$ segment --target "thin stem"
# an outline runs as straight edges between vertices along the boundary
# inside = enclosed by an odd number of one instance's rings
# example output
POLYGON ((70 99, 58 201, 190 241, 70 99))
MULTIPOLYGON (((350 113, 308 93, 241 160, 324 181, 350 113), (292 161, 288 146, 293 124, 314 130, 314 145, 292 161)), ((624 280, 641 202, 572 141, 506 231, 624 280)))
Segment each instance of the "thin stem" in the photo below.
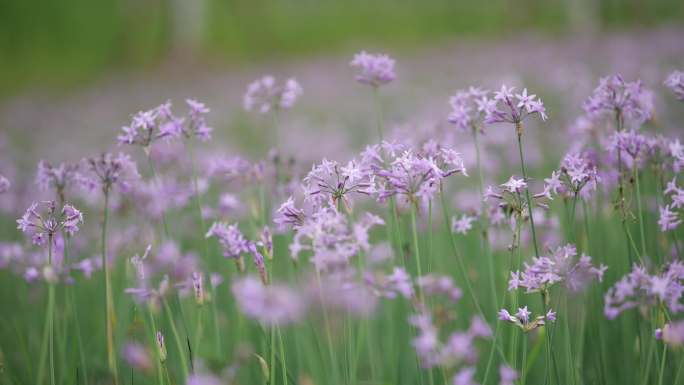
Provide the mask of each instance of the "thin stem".
POLYGON ((635 183, 636 191, 637 208, 639 221, 639 226, 641 242, 641 255, 646 257, 646 240, 644 226, 644 222, 642 206, 640 188, 638 167, 636 162, 635 162, 633 171, 635 183))
MULTIPOLYGON (((530 187, 526 186, 525 190, 525 194, 527 203, 530 222, 533 241, 534 248, 536 257, 539 257, 538 245, 534 221, 530 196, 529 192, 529 188, 530 187)), ((523 153, 522 142, 522 133, 521 122, 516 124, 517 133, 519 154, 521 166, 521 170, 523 178, 526 184, 529 183, 526 170, 523 153)))
MULTIPOLYGON (((411 216, 412 231, 413 241, 413 245, 416 263, 417 274, 418 278, 422 276, 421 263, 418 238, 417 228, 416 213, 416 209, 415 205, 412 205, 410 214, 411 216)), ((420 301, 423 302, 423 295, 422 288, 419 284, 418 288, 418 292, 420 301)))
POLYGON ((105 312, 107 352, 109 370, 114 377, 114 382, 118 385, 118 374, 115 350, 114 347, 113 324, 114 311, 110 275, 107 258, 107 232, 109 209, 108 211, 109 201, 109 188, 105 186, 104 191, 104 208, 101 239, 102 239, 101 249, 102 257, 101 255, 105 282, 105 312))
MULTIPOLYGON (((49 282, 48 305, 49 329, 49 351, 50 373, 50 381, 51 385, 55 385, 55 377, 54 354, 54 317, 55 295, 55 285, 51 278, 49 282)), ((48 266, 52 269, 53 234, 50 234, 48 238, 48 266)))
POLYGON ((663 384, 663 380, 664 376, 665 366, 667 355, 667 344, 663 343, 663 348, 662 357, 659 374, 658 384, 661 385, 663 384))
POLYGON ((379 140, 381 143, 383 140, 383 120, 382 107, 378 87, 373 87, 374 102, 375 106, 376 114, 376 128, 379 140))
POLYGON ((183 374, 183 381, 187 378, 189 373, 188 368, 189 363, 185 355, 185 350, 179 334, 175 324, 171 310, 166 300, 167 299, 162 299, 163 304, 166 312, 168 321, 171 327, 172 332, 181 362, 181 367, 183 374))
POLYGON ((478 175, 478 191, 481 202, 479 227, 481 239, 481 248, 487 260, 491 293, 493 301, 494 311, 497 311, 498 299, 496 287, 495 268, 494 258, 489 244, 488 233, 489 220, 486 202, 482 198, 484 195, 484 178, 481 163, 481 155, 478 137, 478 132, 477 127, 473 127, 472 132, 476 153, 476 164, 478 175))
MULTIPOLYGON (((161 184, 160 180, 158 176, 152 160, 149 148, 145 148, 144 151, 151 173, 153 180, 154 184, 161 184)), ((167 238, 169 237, 169 233, 168 226, 165 213, 163 210, 161 213, 161 219, 164 232, 164 236, 167 238)))
POLYGON ((283 385, 287 385, 287 376, 286 359, 284 347, 284 343, 282 335, 282 333, 279 327, 277 327, 277 331, 279 342, 279 348, 281 368, 281 376, 283 385))

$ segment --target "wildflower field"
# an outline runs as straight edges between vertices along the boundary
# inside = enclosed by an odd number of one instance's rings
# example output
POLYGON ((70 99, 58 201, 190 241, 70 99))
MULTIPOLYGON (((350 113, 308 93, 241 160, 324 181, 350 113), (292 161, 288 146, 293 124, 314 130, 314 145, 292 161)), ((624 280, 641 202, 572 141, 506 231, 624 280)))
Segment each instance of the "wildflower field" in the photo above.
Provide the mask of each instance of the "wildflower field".
MULTIPOLYGON (((566 42, 545 50, 515 43, 485 58, 470 57, 469 67, 495 67, 493 58, 511 58, 515 64, 492 75, 475 72, 449 78, 460 69, 452 62, 434 68, 398 54, 361 50, 308 65, 278 66, 273 75, 267 66, 232 84, 234 98, 189 84, 182 98, 139 96, 146 103, 117 114, 125 117, 92 131, 76 123, 69 137, 46 129, 34 137, 11 130, 0 134, 0 384, 94 385, 99 384, 215 385, 226 384, 303 385, 684 384, 684 124, 684 35, 680 29, 625 42, 618 38, 589 49, 566 42), (599 62, 577 58, 595 51, 599 62)), ((36 107, 25 122, 50 128, 61 113, 36 107)), ((22 118, 2 118, 2 126, 20 123, 22 118)), ((68 113, 89 121, 76 105, 68 113)), ((118 109, 132 103, 121 98, 118 109)), ((22 111, 21 104, 3 111, 22 111)))

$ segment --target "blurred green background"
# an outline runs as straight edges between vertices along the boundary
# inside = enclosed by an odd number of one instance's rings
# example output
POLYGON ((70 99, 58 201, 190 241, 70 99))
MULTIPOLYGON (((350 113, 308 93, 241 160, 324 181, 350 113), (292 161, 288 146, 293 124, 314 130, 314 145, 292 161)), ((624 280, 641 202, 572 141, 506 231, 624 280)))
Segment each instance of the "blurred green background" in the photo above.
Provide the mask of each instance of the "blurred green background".
POLYGON ((635 28, 664 24, 681 24, 684 20, 684 0, 497 0, 475 1, 439 0, 117 0, 5 0, 0 3, 0 97, 6 97, 32 87, 63 89, 84 84, 111 71, 154 70, 162 63, 178 60, 216 65, 243 66, 256 62, 325 52, 360 43, 407 48, 432 42, 465 37, 514 38, 514 33, 529 32, 549 34, 594 33, 617 28, 635 28))

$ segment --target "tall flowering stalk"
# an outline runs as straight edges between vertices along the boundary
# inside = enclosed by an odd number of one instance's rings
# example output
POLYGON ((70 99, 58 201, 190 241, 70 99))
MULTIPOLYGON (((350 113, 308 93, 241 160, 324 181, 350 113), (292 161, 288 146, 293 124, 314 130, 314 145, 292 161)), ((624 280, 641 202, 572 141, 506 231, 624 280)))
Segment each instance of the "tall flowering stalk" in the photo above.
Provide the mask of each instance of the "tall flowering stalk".
POLYGON ((112 190, 115 186, 123 191, 128 191, 133 181, 139 178, 136 165, 127 155, 122 154, 116 155, 107 153, 84 160, 89 173, 83 177, 84 184, 91 189, 99 188, 104 197, 101 233, 101 258, 104 275, 105 293, 105 322, 108 364, 109 369, 114 378, 115 383, 118 384, 118 375, 116 353, 114 343, 114 307, 110 273, 107 250, 107 232, 109 217, 109 201, 112 190))
MULTIPOLYGON (((480 197, 484 197, 484 179, 481 161, 481 151, 478 136, 483 133, 485 119, 488 111, 493 108, 495 101, 488 98, 489 91, 471 86, 468 90, 461 90, 456 92, 449 100, 451 111, 447 120, 456 126, 459 130, 466 131, 470 131, 476 151, 476 165, 478 177, 478 192, 480 197)), ((481 198, 479 227, 480 231, 481 247, 488 261, 488 265, 490 286, 493 303, 493 310, 499 307, 494 268, 494 257, 489 244, 489 223, 488 212, 485 200, 481 198)))
MULTIPOLYGON (((47 245, 47 263, 43 270, 43 274, 48 284, 48 301, 46 315, 46 323, 50 369, 50 384, 55 385, 56 379, 55 375, 54 352, 55 284, 57 279, 53 262, 53 247, 56 235, 63 230, 69 234, 73 234, 79 230, 79 226, 83 221, 83 216, 81 212, 70 205, 66 204, 59 211, 54 201, 47 201, 39 203, 33 203, 26 211, 22 217, 17 220, 18 228, 24 233, 31 236, 32 243, 41 246, 47 245)), ((39 366, 38 383, 42 383, 44 356, 43 352, 39 366)), ((42 346, 45 353, 45 339, 42 346)))

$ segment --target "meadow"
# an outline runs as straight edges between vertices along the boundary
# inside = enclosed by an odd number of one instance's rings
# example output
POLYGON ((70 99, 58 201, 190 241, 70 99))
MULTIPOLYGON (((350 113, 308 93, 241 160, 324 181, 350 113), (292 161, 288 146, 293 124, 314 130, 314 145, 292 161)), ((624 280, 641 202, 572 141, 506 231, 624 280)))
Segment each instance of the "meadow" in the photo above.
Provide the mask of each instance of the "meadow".
MULTIPOLYGON (((684 170, 684 62, 671 53, 681 47, 680 30, 650 37, 662 44, 628 44, 602 53, 611 59, 591 68, 573 63, 554 65, 558 51, 549 50, 524 72, 513 66, 493 77, 460 75, 458 87, 440 85, 453 69, 420 65, 393 55, 364 51, 318 63, 314 72, 300 72, 297 66, 279 67, 277 76, 261 73, 234 87, 240 98, 203 103, 198 87, 185 97, 134 107, 124 120, 79 137, 46 130, 32 136, 12 130, 0 134, 0 382, 7 384, 177 384, 200 385, 237 384, 455 384, 684 384, 684 324, 683 313, 684 170), (304 79, 282 72, 305 73, 304 79)), ((498 49, 501 57, 526 56, 530 51, 514 44, 498 49)), ((469 68, 488 64, 473 54, 469 68)), ((31 116, 55 112, 31 108, 31 116)))

